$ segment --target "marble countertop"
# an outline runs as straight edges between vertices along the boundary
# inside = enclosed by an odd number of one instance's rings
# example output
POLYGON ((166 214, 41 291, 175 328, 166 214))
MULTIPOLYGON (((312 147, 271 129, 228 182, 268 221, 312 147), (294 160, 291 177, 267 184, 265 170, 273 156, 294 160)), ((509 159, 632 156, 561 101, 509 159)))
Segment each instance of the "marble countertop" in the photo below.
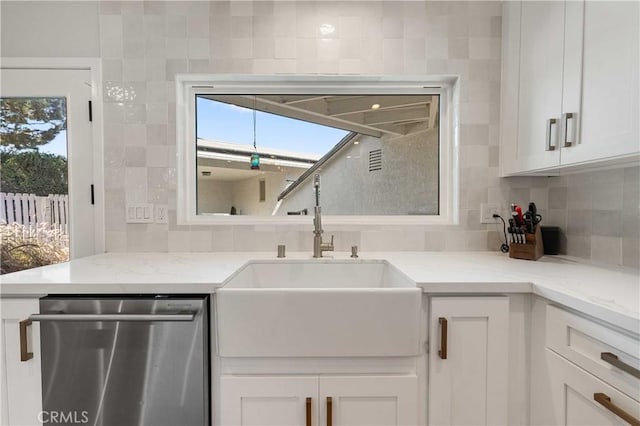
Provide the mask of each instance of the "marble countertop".
MULTIPOLYGON (((494 252, 378 252, 360 254, 361 259, 386 259, 413 280, 429 294, 480 293, 533 293, 614 324, 635 333, 640 332, 640 275, 637 270, 593 265, 566 257, 546 256, 535 262, 508 258, 505 254, 494 252)), ((254 259, 275 259, 275 253, 257 252, 228 252, 224 253, 108 253, 6 275, 0 276, 0 296, 9 297, 54 294, 178 293, 209 293, 220 287, 229 276, 248 261, 254 259)), ((288 253, 287 259, 310 259, 309 253, 288 253)), ((335 259, 348 259, 348 253, 332 253, 335 259)))

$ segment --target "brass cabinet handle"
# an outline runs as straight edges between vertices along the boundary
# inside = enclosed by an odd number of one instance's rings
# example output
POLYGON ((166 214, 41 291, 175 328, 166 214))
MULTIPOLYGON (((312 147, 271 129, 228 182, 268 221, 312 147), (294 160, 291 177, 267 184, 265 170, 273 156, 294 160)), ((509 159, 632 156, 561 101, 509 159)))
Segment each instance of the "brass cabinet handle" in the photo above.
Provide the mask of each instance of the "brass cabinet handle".
POLYGON ((640 371, 632 366, 624 362, 619 360, 618 356, 612 353, 608 352, 601 352, 601 359, 610 364, 630 374, 635 377, 640 379, 640 371))
POLYGON ((438 352, 439 357, 442 359, 447 359, 447 334, 448 324, 447 319, 443 317, 437 318, 441 328, 441 334, 440 349, 438 352))
POLYGON ((307 396, 306 401, 306 426, 312 426, 312 420, 311 416, 312 406, 312 398, 307 396))
POLYGON ((640 426, 640 421, 616 405, 612 402, 610 397, 603 393, 594 393, 594 400, 603 406, 614 414, 619 417, 633 426, 640 426))
POLYGON ((20 351, 20 358, 21 362, 27 361, 33 358, 34 354, 28 351, 27 332, 27 327, 32 326, 32 320, 28 319, 19 322, 20 351))
POLYGON ((546 151, 554 151, 556 147, 554 147, 556 146, 551 144, 552 134, 552 127, 557 124, 557 119, 553 118, 547 120, 546 142, 546 148, 545 146, 546 151))
POLYGON ((326 400, 326 413, 327 417, 326 422, 326 426, 332 426, 332 411, 333 413, 332 404, 332 397, 327 397, 326 400))

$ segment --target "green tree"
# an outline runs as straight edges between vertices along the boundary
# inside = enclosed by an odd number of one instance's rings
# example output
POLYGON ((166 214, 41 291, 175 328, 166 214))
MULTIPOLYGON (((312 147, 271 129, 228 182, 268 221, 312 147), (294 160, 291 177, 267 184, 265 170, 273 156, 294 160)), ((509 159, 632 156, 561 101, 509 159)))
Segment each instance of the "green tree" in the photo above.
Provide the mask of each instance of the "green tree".
POLYGON ((0 188, 1 192, 32 193, 42 197, 50 194, 68 194, 67 177, 67 159, 62 156, 34 151, 3 150, 0 154, 0 188))
POLYGON ((0 103, 0 144, 1 148, 26 149, 37 149, 41 145, 47 144, 54 139, 59 132, 66 129, 66 100, 62 98, 1 98, 0 103))

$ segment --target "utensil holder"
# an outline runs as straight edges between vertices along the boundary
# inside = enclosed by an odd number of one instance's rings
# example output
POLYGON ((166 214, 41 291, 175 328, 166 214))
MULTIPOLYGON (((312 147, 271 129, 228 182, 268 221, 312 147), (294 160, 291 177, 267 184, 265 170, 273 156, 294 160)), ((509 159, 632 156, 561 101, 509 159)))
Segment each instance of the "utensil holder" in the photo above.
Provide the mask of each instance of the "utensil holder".
POLYGON ((509 257, 514 258, 528 260, 538 260, 544 253, 544 249, 542 236, 540 226, 536 225, 533 233, 525 233, 525 239, 526 243, 511 243, 509 247, 509 257))

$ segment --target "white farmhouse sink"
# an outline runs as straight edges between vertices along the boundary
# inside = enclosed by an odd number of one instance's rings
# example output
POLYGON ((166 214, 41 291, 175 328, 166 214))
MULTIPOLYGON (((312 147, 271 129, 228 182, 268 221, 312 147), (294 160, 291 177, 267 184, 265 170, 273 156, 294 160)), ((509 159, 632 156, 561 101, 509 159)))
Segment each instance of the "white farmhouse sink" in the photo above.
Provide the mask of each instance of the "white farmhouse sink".
POLYGON ((385 356, 414 356, 420 352, 420 320, 421 292, 411 280, 384 260, 322 260, 251 261, 227 280, 224 286, 216 292, 216 307, 219 355, 225 357, 260 357, 385 356))

